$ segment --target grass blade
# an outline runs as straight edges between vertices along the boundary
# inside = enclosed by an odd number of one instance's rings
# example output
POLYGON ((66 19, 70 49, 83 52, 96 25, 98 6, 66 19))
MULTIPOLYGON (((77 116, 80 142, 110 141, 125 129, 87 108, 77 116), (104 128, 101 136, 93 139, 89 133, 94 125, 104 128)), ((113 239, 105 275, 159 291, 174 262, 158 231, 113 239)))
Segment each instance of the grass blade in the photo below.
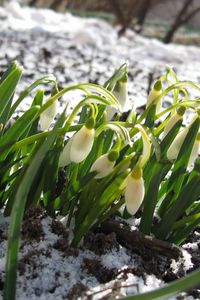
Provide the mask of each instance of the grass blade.
POLYGON ((57 122, 54 128, 51 133, 38 150, 32 158, 27 166, 27 167, 22 175, 21 181, 16 192, 12 211, 11 216, 11 222, 9 227, 8 246, 6 262, 6 278, 4 292, 4 300, 14 300, 15 298, 16 283, 17 269, 17 261, 18 253, 20 238, 20 231, 25 207, 28 194, 32 183, 47 153, 54 142, 57 134, 57 128, 61 127, 65 120, 65 113, 63 113, 57 122))

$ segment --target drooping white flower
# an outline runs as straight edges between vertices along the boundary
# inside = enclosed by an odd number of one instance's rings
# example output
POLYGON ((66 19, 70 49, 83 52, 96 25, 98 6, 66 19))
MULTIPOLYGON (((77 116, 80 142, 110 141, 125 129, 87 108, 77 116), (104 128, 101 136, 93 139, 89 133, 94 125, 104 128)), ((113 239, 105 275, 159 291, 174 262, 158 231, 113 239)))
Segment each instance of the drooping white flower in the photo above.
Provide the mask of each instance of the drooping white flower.
POLYGON ((137 212, 143 201, 145 193, 144 181, 142 176, 142 169, 138 166, 136 166, 132 172, 128 177, 126 186, 125 191, 125 202, 127 210, 129 213, 129 214, 133 215, 137 212))
POLYGON ((156 114, 157 114, 161 111, 162 103, 161 95, 162 93, 162 84, 160 80, 158 80, 154 85, 153 89, 150 92, 147 99, 146 108, 148 108, 156 99, 156 114))
POLYGON ((151 144, 150 139, 145 130, 140 124, 138 124, 134 127, 137 128, 139 130, 142 136, 143 147, 142 154, 140 157, 139 162, 140 166, 143 167, 149 159, 151 152, 151 144))
POLYGON ((82 126, 82 128, 70 138, 66 145, 61 153, 59 160, 59 167, 64 167, 68 165, 68 164, 72 162, 79 163, 83 161, 86 158, 90 152, 92 148, 94 140, 95 131, 93 127, 94 123, 89 121, 87 125, 82 126), (92 128, 87 128, 91 125, 92 123, 92 128))
POLYGON ((54 100, 53 104, 48 107, 45 111, 41 113, 40 118, 40 126, 42 131, 47 130, 48 130, 54 119, 56 115, 57 109, 57 102, 55 101, 54 100))
POLYGON ((199 134, 198 132, 197 137, 194 143, 191 153, 188 164, 188 168, 190 171, 193 165, 194 165, 195 161, 198 157, 200 153, 200 132, 199 134))
POLYGON ((71 162, 70 157, 70 150, 72 142, 73 137, 72 139, 71 137, 65 146, 62 152, 61 153, 59 160, 59 167, 64 167, 66 166, 71 162))
POLYGON ((185 107, 180 107, 178 111, 170 117, 170 118, 164 129, 162 139, 164 139, 164 138, 175 125, 179 120, 183 119, 183 115, 185 112, 185 107))
POLYGON ((87 157, 91 150, 93 145, 95 132, 94 128, 87 128, 85 125, 73 136, 71 145, 70 150, 70 159, 72 162, 79 163, 81 162, 87 157))
POLYGON ((170 146, 167 152, 167 158, 171 161, 175 160, 175 158, 176 160, 179 153, 181 147, 189 130, 189 129, 190 128, 186 127, 179 132, 174 140, 170 146))
POLYGON ((177 159, 181 146, 182 146, 187 134, 189 130, 189 129, 198 116, 196 113, 192 120, 189 127, 186 127, 179 132, 174 140, 170 146, 167 152, 167 158, 171 161, 177 159))
POLYGON ((95 178, 98 179, 105 177, 111 173, 115 164, 116 158, 117 160, 118 155, 112 155, 112 151, 111 153, 107 153, 103 155, 100 156, 93 164, 90 171, 93 172, 93 171, 97 172, 97 176, 96 174, 95 178))
MULTIPOLYGON (((117 99, 121 105, 122 109, 122 111, 124 107, 128 97, 127 84, 127 76, 126 76, 123 78, 124 79, 117 82, 115 87, 112 93, 117 99)), ((110 120, 112 118, 116 111, 115 108, 111 107, 112 106, 107 106, 106 113, 107 111, 107 119, 110 120)))

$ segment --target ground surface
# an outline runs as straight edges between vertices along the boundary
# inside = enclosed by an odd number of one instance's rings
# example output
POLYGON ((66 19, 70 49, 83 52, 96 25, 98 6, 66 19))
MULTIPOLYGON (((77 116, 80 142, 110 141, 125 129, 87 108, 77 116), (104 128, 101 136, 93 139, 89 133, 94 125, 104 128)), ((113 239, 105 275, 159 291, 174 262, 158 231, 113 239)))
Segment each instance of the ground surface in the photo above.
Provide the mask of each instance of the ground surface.
MULTIPOLYGON (((193 235, 192 240, 185 244, 182 251, 182 255, 177 259, 173 259, 145 247, 132 247, 128 244, 122 246, 118 239, 118 235, 113 233, 105 235, 103 232, 90 233, 87 235, 80 249, 74 249, 69 246, 70 238, 70 232, 64 227, 62 223, 47 217, 43 209, 37 208, 28 211, 26 215, 22 229, 22 238, 20 250, 17 286, 17 299, 23 300, 26 299, 36 300, 54 299, 58 300, 65 299, 106 299, 112 295, 116 297, 130 295, 148 291, 162 286, 166 283, 183 276, 187 273, 197 268, 200 264, 200 258, 198 249, 200 245, 198 231, 193 235)), ((0 244, 0 299, 2 299, 1 293, 3 289, 4 275, 5 252, 7 241, 7 231, 9 220, 1 217, 0 244)), ((178 299, 199 299, 200 295, 200 291, 196 290, 188 295, 178 299)), ((131 226, 133 230, 136 226, 131 226)))
MULTIPOLYGON (((16 59, 24 66, 24 74, 19 91, 43 74, 52 73, 56 76, 61 87, 74 83, 87 81, 103 83, 124 60, 129 60, 129 95, 131 100, 127 105, 128 109, 134 99, 137 105, 144 104, 151 79, 160 76, 163 72, 166 64, 173 65, 177 71, 180 79, 189 79, 199 83, 200 75, 199 48, 191 46, 165 45, 156 40, 151 40, 140 37, 129 31, 119 39, 117 35, 117 30, 110 25, 102 21, 94 19, 81 19, 67 14, 63 15, 47 10, 39 10, 19 7, 12 4, 5 9, 0 9, 0 72, 4 71, 9 61, 16 59)), ((147 291, 163 285, 164 283, 184 275, 200 265, 199 250, 199 234, 197 231, 183 247, 186 251, 178 261, 155 254, 151 251, 142 253, 121 245, 113 234, 106 236, 102 234, 93 235, 92 233, 88 236, 85 243, 79 251, 69 248, 68 231, 59 223, 45 216, 43 212, 29 213, 29 218, 25 221, 22 232, 22 242, 20 252, 19 274, 17 288, 17 299, 21 300, 26 299, 58 299, 101 299, 110 295, 112 286, 112 295, 124 295, 147 291), (126 287, 119 289, 123 282, 126 287), (100 289, 106 290, 99 294, 100 289), (94 248, 94 244, 99 246, 94 248)), ((6 241, 6 233, 9 220, 1 217, 0 238, 0 299, 3 287, 6 241)), ((24 111, 30 102, 30 97, 23 104, 20 109, 24 111)), ((199 291, 192 294, 196 299, 200 299, 199 291)), ((188 295, 185 299, 193 299, 188 295)), ((63 103, 60 103, 61 111, 63 103)))

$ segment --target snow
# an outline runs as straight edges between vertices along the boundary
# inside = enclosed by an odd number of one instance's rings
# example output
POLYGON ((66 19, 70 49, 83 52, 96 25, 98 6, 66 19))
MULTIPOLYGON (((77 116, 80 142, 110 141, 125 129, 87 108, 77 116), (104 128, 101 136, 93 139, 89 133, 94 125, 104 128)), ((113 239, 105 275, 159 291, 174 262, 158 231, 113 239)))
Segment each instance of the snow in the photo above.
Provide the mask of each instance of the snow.
MULTIPOLYGON (((102 296, 102 288, 107 294, 111 287, 115 284, 114 280, 105 285, 99 284, 98 280, 88 272, 82 269, 83 263, 85 258, 90 259, 99 260, 103 266, 109 269, 117 268, 119 272, 126 268, 135 266, 137 263, 127 252, 125 248, 121 246, 119 250, 115 249, 110 252, 100 256, 89 250, 79 250, 76 257, 70 255, 66 256, 60 251, 52 247, 59 237, 51 231, 50 225, 52 220, 50 217, 47 217, 42 220, 42 229, 44 233, 44 238, 37 242, 35 241, 24 245, 20 249, 19 260, 32 251, 39 251, 40 254, 32 255, 31 260, 34 260, 34 265, 26 264, 24 274, 18 273, 17 284, 17 294, 16 299, 24 300, 28 299, 33 300, 53 299, 60 300, 65 298, 75 283, 82 283, 88 287, 88 295, 96 293, 96 295, 93 299, 100 299, 102 296), (50 254, 48 255, 44 254, 50 249, 50 254), (54 290, 54 292, 49 291, 54 290)), ((120 287, 125 286, 122 290, 122 294, 127 295, 140 292, 145 292, 163 285, 162 281, 153 275, 146 275, 146 279, 128 273, 126 280, 118 278, 118 283, 120 287)), ((1 247, 4 251, 0 252, 0 273, 4 275, 5 253, 5 246, 6 242, 1 243, 1 247)))
MULTIPOLYGON (((136 34, 129 29, 124 36, 118 38, 117 29, 106 22, 95 18, 80 18, 67 13, 63 14, 57 13, 49 9, 40 9, 25 7, 21 7, 14 1, 7 4, 0 12, 0 16, 5 16, 0 19, 1 28, 0 31, 9 34, 2 47, 2 52, 6 51, 6 56, 8 60, 19 57, 22 50, 23 53, 23 62, 25 69, 25 73, 31 72, 33 74, 54 73, 58 78, 59 83, 66 84, 66 79, 74 83, 80 81, 84 82, 88 80, 88 75, 93 79, 97 79, 102 84, 122 62, 129 61, 129 71, 130 75, 129 86, 129 97, 131 101, 136 101, 140 106, 146 102, 146 92, 148 84, 148 73, 155 73, 155 78, 163 74, 166 65, 174 66, 178 73, 180 80, 192 80, 195 82, 199 82, 200 63, 199 58, 200 51, 198 47, 194 46, 175 45, 173 44, 166 45, 155 39, 148 39, 136 34), (41 52, 44 47, 50 52, 51 56, 46 62, 41 59, 41 52), (23 45, 24 42, 30 44, 29 51, 23 45), (15 37, 15 42, 12 37, 13 33, 15 37), (63 67, 63 72, 58 68, 63 67), (11 45, 8 50, 8 45, 11 45)), ((129 101, 125 109, 130 108, 132 104, 129 101)), ((196 91, 192 91, 192 95, 197 95, 196 91)))
MULTIPOLYGON (((53 73, 57 76, 59 83, 63 86, 79 82, 85 82, 90 79, 95 80, 102 84, 122 62, 128 59, 130 76, 129 85, 129 96, 131 101, 135 100, 139 106, 146 102, 148 79, 149 73, 154 73, 156 78, 162 74, 165 69, 165 65, 169 64, 175 67, 181 80, 192 80, 196 82, 200 82, 200 63, 199 59, 200 51, 198 47, 193 46, 173 45, 175 44, 165 45, 157 40, 144 38, 128 30, 124 36, 118 38, 116 28, 102 20, 81 18, 73 16, 69 13, 61 14, 48 9, 39 9, 24 7, 13 1, 0 10, 0 25, 1 40, 0 65, 3 70, 10 60, 18 58, 24 64, 24 75, 21 88, 22 89, 35 79, 46 73, 53 73), (49 59, 42 56, 44 48, 50 53, 49 59)), ((114 249, 109 253, 99 256, 88 250, 79 250, 78 257, 66 256, 60 251, 53 249, 49 258, 42 253, 51 250, 58 237, 48 228, 52 218, 46 218, 41 221, 45 237, 38 242, 34 241, 30 244, 24 246, 20 251, 20 258, 32 250, 39 250, 41 255, 32 257, 36 263, 35 278, 34 271, 27 267, 23 276, 19 274, 17 284, 17 299, 24 300, 28 299, 33 300, 60 300, 65 297, 74 283, 81 282, 89 287, 88 295, 95 294, 92 299, 100 299, 102 295, 107 295, 116 282, 112 281, 105 285, 99 284, 98 280, 89 273, 79 271, 85 258, 96 259, 100 260, 103 266, 111 269, 116 267, 119 271, 137 265, 137 260, 132 257, 124 247, 120 246, 120 250, 114 249), (56 282, 56 290, 50 294, 49 290, 54 288, 56 282), (103 293, 95 293, 102 289, 106 290, 103 293)), ((128 295, 140 292, 145 292, 161 286, 165 283, 153 275, 144 274, 145 279, 127 272, 127 280, 118 278, 120 286, 125 286, 119 290, 122 295, 128 295)), ((193 267, 190 254, 184 250, 182 261, 178 264, 174 260, 171 265, 176 273, 182 263, 186 271, 193 267)), ((6 241, 2 241, 0 249, 0 274, 4 275, 6 241)), ((0 216, 1 230, 7 230, 8 220, 0 216)), ((30 105, 31 97, 23 101, 23 110, 30 105)), ((136 229, 138 222, 129 220, 132 229, 136 229)), ((60 103, 61 110, 65 98, 60 103)), ((192 91, 192 96, 196 95, 196 91, 192 91)), ((133 104, 129 103, 125 110, 133 104)), ((67 95, 67 99, 72 97, 71 95, 67 95)))

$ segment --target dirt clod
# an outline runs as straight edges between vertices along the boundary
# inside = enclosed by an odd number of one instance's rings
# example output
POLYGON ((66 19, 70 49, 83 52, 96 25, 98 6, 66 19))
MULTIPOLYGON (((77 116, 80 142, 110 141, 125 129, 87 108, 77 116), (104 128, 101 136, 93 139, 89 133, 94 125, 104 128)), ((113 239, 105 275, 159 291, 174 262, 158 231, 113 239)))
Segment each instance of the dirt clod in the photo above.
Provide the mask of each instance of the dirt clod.
POLYGON ((67 239, 63 238, 58 239, 55 243, 54 242, 53 248, 58 250, 64 253, 66 257, 67 256, 72 256, 77 257, 79 253, 78 249, 70 247, 68 243, 67 239))
POLYGON ((98 255, 102 255, 105 254, 113 249, 119 249, 119 245, 116 239, 116 237, 115 233, 108 234, 108 235, 101 233, 99 233, 95 234, 91 232, 85 237, 84 242, 84 246, 88 249, 94 252, 98 255))
POLYGON ((76 299, 81 297, 84 291, 85 292, 87 289, 87 287, 80 282, 79 282, 75 284, 74 284, 72 288, 70 290, 67 296, 67 299, 72 300, 76 300, 76 299))
POLYGON ((111 268, 113 269, 109 269, 103 266, 99 260, 84 258, 83 262, 82 269, 85 269, 94 276, 95 276, 99 283, 105 283, 110 281, 116 277, 117 273, 117 269, 111 268))
POLYGON ((68 237, 69 232, 68 231, 60 221, 55 219, 52 219, 51 225, 50 226, 53 233, 58 235, 59 236, 63 236, 66 240, 68 237))
POLYGON ((44 234, 42 226, 41 221, 40 219, 35 219, 32 218, 24 220, 24 222, 22 226, 22 236, 24 240, 29 241, 33 240, 40 241, 44 234))

